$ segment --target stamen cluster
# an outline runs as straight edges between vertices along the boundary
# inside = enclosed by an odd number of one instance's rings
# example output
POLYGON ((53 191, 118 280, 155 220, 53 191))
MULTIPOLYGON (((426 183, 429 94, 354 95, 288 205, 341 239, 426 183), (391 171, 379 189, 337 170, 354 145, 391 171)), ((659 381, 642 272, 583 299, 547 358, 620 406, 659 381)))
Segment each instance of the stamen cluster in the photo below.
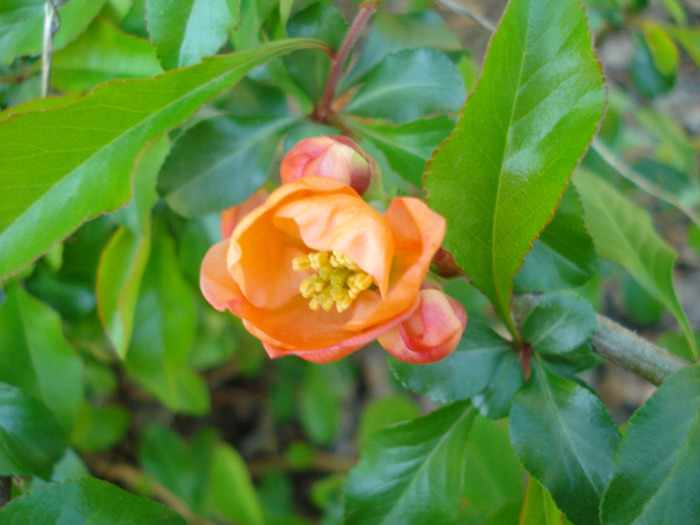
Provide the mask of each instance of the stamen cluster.
POLYGON ((363 271, 347 256, 337 251, 325 251, 323 252, 314 252, 294 258, 292 262, 292 267, 294 271, 314 270, 316 272, 303 280, 299 288, 302 297, 309 300, 309 308, 315 311, 320 308, 327 312, 335 306, 337 312, 341 313, 349 308, 360 293, 372 286, 373 280, 371 276, 363 271))

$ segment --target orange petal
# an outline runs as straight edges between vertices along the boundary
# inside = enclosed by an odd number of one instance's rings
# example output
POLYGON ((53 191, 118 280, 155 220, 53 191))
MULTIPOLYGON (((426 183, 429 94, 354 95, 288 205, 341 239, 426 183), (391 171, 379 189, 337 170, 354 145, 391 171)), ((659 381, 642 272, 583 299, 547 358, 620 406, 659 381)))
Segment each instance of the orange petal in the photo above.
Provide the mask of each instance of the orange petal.
POLYGON ((242 294, 240 289, 229 273, 226 263, 226 254, 228 250, 228 241, 224 240, 216 244, 209 249, 202 263, 200 275, 200 288, 206 300, 217 310, 222 311, 228 308, 233 310, 232 305, 239 302, 243 299, 242 294))
POLYGON ((420 291, 420 305, 409 318, 391 330, 379 336, 378 340, 387 351, 395 357, 408 363, 424 364, 439 361, 451 353, 459 343, 467 321, 466 313, 459 302, 438 290, 432 289, 425 289, 420 291))
POLYGON ((251 211, 264 203, 270 193, 266 188, 262 187, 251 196, 247 200, 240 204, 222 212, 221 219, 221 234, 224 239, 230 237, 234 229, 243 217, 244 217, 251 211))

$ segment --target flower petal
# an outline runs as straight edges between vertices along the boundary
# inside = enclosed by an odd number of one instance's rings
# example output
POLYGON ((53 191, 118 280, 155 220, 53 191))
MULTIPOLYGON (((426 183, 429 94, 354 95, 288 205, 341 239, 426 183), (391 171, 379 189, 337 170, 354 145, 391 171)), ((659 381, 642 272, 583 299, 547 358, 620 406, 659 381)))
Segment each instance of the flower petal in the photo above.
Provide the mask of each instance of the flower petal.
POLYGON ((234 279, 231 277, 226 264, 226 254, 228 250, 229 241, 225 240, 216 244, 209 249, 202 263, 200 275, 200 288, 206 300, 216 309, 222 311, 243 299, 241 291, 234 279))

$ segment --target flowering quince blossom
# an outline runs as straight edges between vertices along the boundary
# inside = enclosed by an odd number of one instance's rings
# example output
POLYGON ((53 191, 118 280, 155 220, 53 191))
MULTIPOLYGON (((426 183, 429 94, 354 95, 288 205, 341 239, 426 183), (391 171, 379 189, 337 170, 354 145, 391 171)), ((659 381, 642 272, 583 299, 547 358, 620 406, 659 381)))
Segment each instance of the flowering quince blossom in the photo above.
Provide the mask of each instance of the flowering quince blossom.
POLYGON ((304 176, 278 187, 262 204, 256 205, 265 195, 251 197, 239 210, 225 212, 223 232, 235 224, 231 237, 211 247, 203 262, 200 283, 204 297, 218 310, 228 310, 242 318, 246 329, 261 340, 271 358, 294 354, 313 362, 328 362, 344 357, 376 338, 395 357, 411 363, 429 363, 444 358, 456 347, 466 324, 466 315, 461 305, 438 290, 422 285, 432 258, 444 237, 445 221, 418 199, 407 197, 393 199, 384 217, 369 205, 347 184, 330 177, 304 176))
POLYGON ((323 136, 302 140, 293 147, 283 159, 280 168, 281 179, 284 184, 306 176, 322 176, 334 178, 351 186, 360 195, 364 195, 371 183, 379 179, 379 168, 375 160, 364 152, 352 139, 344 136, 323 136))

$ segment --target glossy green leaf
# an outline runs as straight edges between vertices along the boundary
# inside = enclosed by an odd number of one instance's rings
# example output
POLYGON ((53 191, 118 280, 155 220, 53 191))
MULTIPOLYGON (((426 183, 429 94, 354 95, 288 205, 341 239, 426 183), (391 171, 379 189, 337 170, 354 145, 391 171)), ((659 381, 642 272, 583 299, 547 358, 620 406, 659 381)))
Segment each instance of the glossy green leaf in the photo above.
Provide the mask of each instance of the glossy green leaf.
POLYGON ((525 501, 523 505, 520 517, 519 525, 560 525, 562 521, 562 513, 558 508, 547 490, 534 477, 530 477, 528 481, 525 501))
POLYGON ((433 156, 424 178, 430 206, 447 219, 445 245, 476 286, 491 300, 499 316, 513 329, 509 305, 513 279, 533 241, 551 217, 567 184, 570 175, 594 134, 605 107, 605 93, 600 65, 595 58, 584 13, 579 0, 512 0, 490 45, 480 80, 467 102, 455 131, 433 156))
POLYGON ((581 286, 591 278, 597 267, 597 256, 592 239, 585 226, 582 204, 574 186, 569 186, 563 197, 560 205, 555 212, 553 220, 545 228, 527 255, 523 266, 516 275, 514 283, 516 291, 543 291, 581 286))
POLYGON ((164 165, 158 181, 158 190, 166 199, 169 205, 179 213, 186 216, 196 216, 225 209, 243 201, 258 189, 266 179, 273 166, 281 135, 285 129, 295 121, 297 117, 236 117, 220 116, 202 121, 186 131, 175 143, 171 152, 164 165))
POLYGON ((523 465, 550 492, 558 506, 572 522, 578 525, 591 525, 599 523, 598 512, 601 496, 612 476, 616 450, 620 439, 619 431, 599 398, 590 391, 574 382, 551 373, 536 356, 531 359, 533 375, 515 398, 510 414, 510 426, 511 440, 523 465))
MULTIPOLYGON (((0 5, 0 65, 8 65, 18 56, 27 55, 40 56, 42 48, 45 0, 4 0, 0 5)), ((61 30, 54 36, 53 50, 59 50, 85 30, 88 25, 101 9, 106 0, 72 0, 61 5, 59 9, 61 24, 61 30)))
POLYGON ((76 416, 82 395, 83 373, 80 357, 64 338, 60 316, 45 304, 25 292, 18 284, 6 290, 6 299, 0 310, 0 380, 18 387, 41 400, 51 409, 66 431, 70 431, 76 416))
POLYGON ((356 119, 346 118, 344 123, 372 143, 384 153, 392 169, 416 186, 421 187, 423 174, 427 160, 438 145, 447 137, 454 127, 454 122, 445 115, 432 118, 396 125, 387 125, 375 122, 371 123, 362 122, 356 119))
POLYGON ((697 344, 686 316, 676 296, 673 284, 673 271, 676 253, 656 232, 649 216, 645 210, 630 201, 609 184, 588 172, 581 171, 576 174, 574 181, 581 195, 586 213, 586 223, 591 233, 599 255, 620 265, 628 271, 648 292, 661 301, 677 320, 691 348, 691 355, 686 357, 697 358, 697 344))
MULTIPOLYGON (((293 16, 287 25, 287 33, 289 37, 301 37, 314 38, 324 41, 335 50, 339 48, 348 29, 347 23, 336 7, 328 3, 316 2, 293 16)), ((318 101, 321 97, 327 81, 331 63, 329 56, 325 54, 312 51, 303 51, 289 56, 284 57, 283 61, 289 74, 302 89, 312 102, 318 101)))
POLYGON ((190 443, 186 443, 175 431, 158 423, 153 422, 147 426, 138 446, 138 456, 145 469, 150 475, 184 502, 196 513, 201 515, 208 510, 208 481, 217 438, 214 432, 207 430, 202 430, 195 435, 190 443))
POLYGON ((230 10, 226 0, 146 0, 146 15, 149 33, 161 63, 166 70, 191 65, 200 61, 203 57, 215 54, 223 46, 236 21, 230 10))
POLYGON ((417 418, 421 415, 419 408, 411 398, 402 394, 395 394, 371 400, 365 407, 360 418, 356 439, 360 448, 373 432, 382 427, 396 423, 417 418))
POLYGON ((369 525, 385 523, 417 524, 451 524, 456 522, 460 504, 460 492, 464 470, 467 440, 476 412, 467 402, 456 402, 421 418, 377 431, 369 439, 363 450, 359 463, 351 472, 345 487, 345 524, 350 525, 369 525))
POLYGON ((471 521, 463 520, 469 523, 482 523, 487 517, 496 515, 505 508, 515 505, 517 510, 522 506, 524 483, 524 471, 517 458, 509 439, 507 421, 495 421, 482 417, 477 417, 470 432, 467 453, 463 494, 466 500, 465 517, 471 517, 471 521))
POLYGON ((373 17, 371 30, 358 60, 341 84, 341 91, 355 84, 375 67, 388 55, 406 49, 421 47, 428 47, 444 51, 452 51, 461 49, 461 45, 457 37, 450 30, 440 16, 434 12, 426 11, 402 14, 386 14, 380 11, 373 17))
POLYGON ((478 321, 470 319, 460 342, 456 349, 446 358, 435 363, 424 365, 413 365, 391 357, 388 358, 391 370, 406 388, 422 394, 434 401, 443 404, 472 397, 485 389, 492 378, 502 355, 514 353, 509 342, 478 321))
POLYGON ((604 496, 601 513, 603 525, 621 525, 626 524, 647 525, 662 523, 700 523, 700 457, 698 453, 698 439, 700 435, 700 365, 684 368, 666 380, 646 403, 630 419, 618 455, 612 480, 604 496))
POLYGON ((93 23, 79 38, 62 50, 55 53, 52 59, 52 73, 51 80, 52 86, 67 92, 86 91, 98 84, 113 78, 142 78, 154 76, 163 71, 149 42, 123 33, 107 22, 99 20, 93 23))
POLYGON ((518 355, 510 348, 508 352, 500 352, 487 385, 481 392, 472 398, 472 402, 482 415, 492 419, 499 419, 507 416, 510 410, 513 399, 524 382, 522 366, 518 355))
POLYGON ((342 111, 345 113, 367 117, 384 119, 398 123, 411 121, 429 116, 436 113, 452 112, 458 110, 465 97, 465 92, 461 77, 458 71, 449 59, 433 49, 420 48, 400 52, 387 56, 368 77, 366 81, 342 111))
POLYGON ((41 477, 45 479, 49 478, 53 465, 64 453, 67 443, 66 434, 54 415, 45 404, 21 390, 6 383, 0 383, 0 444, 0 474, 6 475, 10 474, 41 477))
POLYGON ((221 515, 237 524, 244 525, 265 525, 263 510, 245 462, 238 452, 230 446, 220 443, 214 450, 209 480, 209 491, 215 508, 221 515))
POLYGON ((191 289, 180 271, 173 241, 162 226, 158 225, 154 232, 150 257, 142 280, 140 293, 135 311, 132 336, 125 363, 127 372, 172 411, 199 414, 205 414, 209 407, 208 391, 202 378, 186 364, 193 347, 196 327, 196 309, 191 289))
POLYGON ((7 525, 47 524, 58 525, 86 525, 90 524, 111 525, 129 525, 138 524, 161 525, 187 525, 185 519, 167 507, 152 500, 131 494, 110 483, 96 479, 80 479, 46 485, 19 498, 13 500, 0 510, 0 522, 7 525))
POLYGON ((623 305, 626 313, 636 324, 643 326, 652 326, 659 322, 664 312, 664 308, 662 304, 645 290, 636 280, 630 278, 623 282, 621 288, 623 305))
POLYGON ((167 73, 153 79, 112 82, 101 85, 84 98, 66 107, 17 115, 0 126, 0 191, 3 196, 0 213, 0 278, 10 274, 40 255, 88 218, 117 208, 126 202, 132 193, 130 181, 135 157, 148 141, 181 123, 218 92, 232 85, 252 68, 279 54, 301 48, 320 47, 319 43, 307 40, 272 42, 251 51, 212 58, 201 64, 167 73), (71 206, 66 206, 69 195, 71 206))
POLYGON ((118 444, 124 437, 129 427, 130 421, 130 413, 127 408, 117 405, 103 405, 95 406, 85 402, 81 407, 71 438, 71 444, 82 452, 94 453, 106 450, 118 444))
POLYGON ((667 75, 675 74, 679 61, 679 53, 675 43, 669 36, 662 27, 648 22, 644 22, 640 24, 643 36, 649 48, 655 66, 662 74, 667 75))
POLYGON ((528 314, 523 323, 522 332, 524 339, 536 350, 544 354, 555 355, 565 354, 574 351, 586 342, 592 335, 595 330, 596 324, 595 312, 588 302, 571 291, 545 293, 540 296, 536 305, 528 314))

